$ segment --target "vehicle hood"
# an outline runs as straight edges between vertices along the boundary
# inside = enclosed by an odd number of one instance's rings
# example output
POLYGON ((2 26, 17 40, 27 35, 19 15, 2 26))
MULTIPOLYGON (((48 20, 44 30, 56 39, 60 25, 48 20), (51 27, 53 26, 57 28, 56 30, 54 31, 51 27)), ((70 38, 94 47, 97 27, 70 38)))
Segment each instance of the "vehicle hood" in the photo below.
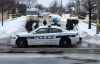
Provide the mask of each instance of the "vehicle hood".
POLYGON ((67 30, 63 33, 70 35, 77 35, 79 33, 76 31, 69 31, 67 30))
POLYGON ((19 32, 21 33, 16 33, 16 36, 23 36, 24 37, 30 35, 30 33, 26 32, 19 32))

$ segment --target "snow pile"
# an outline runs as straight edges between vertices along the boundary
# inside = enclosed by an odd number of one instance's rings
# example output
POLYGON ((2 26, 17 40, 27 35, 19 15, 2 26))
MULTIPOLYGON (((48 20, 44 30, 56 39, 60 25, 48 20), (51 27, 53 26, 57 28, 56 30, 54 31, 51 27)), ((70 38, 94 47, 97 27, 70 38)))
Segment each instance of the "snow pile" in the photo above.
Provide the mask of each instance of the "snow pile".
POLYGON ((25 16, 21 16, 23 17, 19 17, 12 20, 9 20, 5 21, 3 26, 0 25, 0 28, 2 28, 0 31, 1 33, 2 31, 8 33, 12 33, 16 32, 25 31, 24 25, 25 27, 26 20, 25 16))
MULTIPOLYGON (((27 16, 23 16, 13 19, 9 19, 5 21, 4 22, 3 27, 1 21, 0 23, 0 39, 2 39, 8 38, 13 34, 18 33, 16 32, 21 32, 25 31, 25 27, 24 27, 26 23, 27 18, 25 17, 27 16)), ((0 41, 1 44, 1 40, 0 41)))
POLYGON ((91 35, 89 36, 94 36, 96 33, 96 26, 93 26, 92 24, 91 29, 88 29, 88 24, 81 21, 80 20, 79 27, 79 32, 82 37, 84 36, 91 35))
POLYGON ((79 27, 80 36, 83 38, 83 44, 87 44, 85 45, 90 48, 91 46, 91 48, 95 48, 98 47, 99 49, 100 45, 100 34, 96 34, 96 24, 92 24, 91 29, 88 29, 88 23, 86 22, 82 22, 84 21, 80 20, 79 27))

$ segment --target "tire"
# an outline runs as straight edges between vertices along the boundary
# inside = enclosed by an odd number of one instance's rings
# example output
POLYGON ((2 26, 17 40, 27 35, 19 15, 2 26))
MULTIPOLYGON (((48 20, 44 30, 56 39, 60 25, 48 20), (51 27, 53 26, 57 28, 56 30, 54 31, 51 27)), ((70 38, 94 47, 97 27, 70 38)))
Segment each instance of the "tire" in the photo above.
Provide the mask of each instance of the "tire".
POLYGON ((62 48, 71 48, 72 47, 71 40, 68 38, 62 38, 60 41, 59 46, 62 48))
POLYGON ((24 38, 18 38, 16 41, 16 46, 19 48, 27 48, 28 46, 27 40, 24 38))

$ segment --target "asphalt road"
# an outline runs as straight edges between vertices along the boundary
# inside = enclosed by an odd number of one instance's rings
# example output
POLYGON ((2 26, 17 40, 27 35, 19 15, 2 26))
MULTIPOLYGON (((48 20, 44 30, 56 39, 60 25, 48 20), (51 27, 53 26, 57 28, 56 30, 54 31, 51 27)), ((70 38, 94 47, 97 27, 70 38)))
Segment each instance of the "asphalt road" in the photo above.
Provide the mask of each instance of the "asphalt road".
MULTIPOLYGON (((68 54, 65 55, 65 57, 63 54, 59 55, 55 54, 44 54, 46 55, 42 54, 29 54, 31 53, 23 54, 25 53, 20 54, 22 53, 18 54, 19 53, 13 54, 9 54, 5 53, 7 54, 0 54, 0 63, 3 64, 100 64, 100 61, 95 59, 96 58, 92 59, 94 58, 90 59, 92 58, 88 59, 83 58, 83 60, 81 57, 81 59, 77 57, 75 58, 76 57, 70 57, 71 54, 66 55, 68 54)), ((85 56, 86 58, 86 55, 76 54, 75 55, 76 56, 81 56, 79 57, 85 56)), ((73 56, 74 56, 74 54, 72 54, 73 56)), ((91 55, 90 55, 91 57, 93 56, 91 55)))

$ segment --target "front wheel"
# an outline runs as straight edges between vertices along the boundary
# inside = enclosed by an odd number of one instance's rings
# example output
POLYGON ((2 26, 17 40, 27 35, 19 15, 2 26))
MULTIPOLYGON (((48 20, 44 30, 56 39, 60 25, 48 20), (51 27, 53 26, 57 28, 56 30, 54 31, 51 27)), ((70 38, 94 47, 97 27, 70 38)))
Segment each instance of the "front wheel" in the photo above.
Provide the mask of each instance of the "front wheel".
POLYGON ((19 48, 27 48, 28 47, 27 40, 22 38, 18 38, 16 41, 16 46, 19 48))
POLYGON ((71 48, 72 47, 71 40, 68 38, 64 38, 63 40, 62 38, 59 44, 60 47, 63 48, 71 48))

